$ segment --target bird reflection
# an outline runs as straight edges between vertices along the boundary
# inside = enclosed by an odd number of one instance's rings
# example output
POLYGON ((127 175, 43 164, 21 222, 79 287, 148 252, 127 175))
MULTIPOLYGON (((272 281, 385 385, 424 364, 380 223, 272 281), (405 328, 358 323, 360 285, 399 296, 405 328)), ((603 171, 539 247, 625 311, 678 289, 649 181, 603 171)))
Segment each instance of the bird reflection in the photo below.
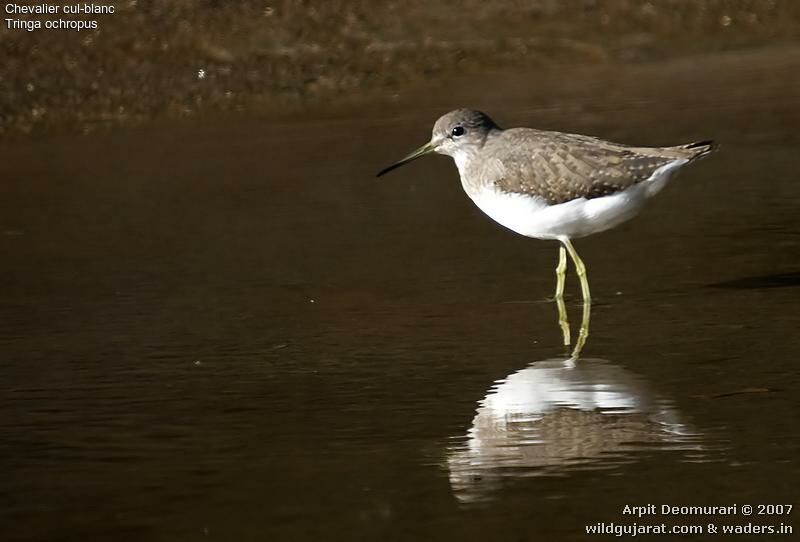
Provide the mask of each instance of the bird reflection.
POLYGON ((686 450, 700 450, 700 435, 682 421, 679 413, 670 401, 657 397, 642 378, 617 365, 598 359, 572 359, 552 359, 536 362, 496 383, 482 400, 464 442, 448 450, 447 464, 452 488, 458 499, 465 502, 487 499, 507 479, 522 476, 563 474, 571 470, 609 468, 630 462, 637 451, 662 447, 686 450))
MULTIPOLYGON (((582 317, 578 338, 572 353, 572 358, 577 359, 580 355, 585 345, 588 338, 591 315, 591 303, 583 302, 582 317)), ((571 337, 569 320, 563 296, 558 294, 554 299, 557 305, 558 313, 558 323, 562 333, 564 346, 569 346, 571 343, 571 337)))

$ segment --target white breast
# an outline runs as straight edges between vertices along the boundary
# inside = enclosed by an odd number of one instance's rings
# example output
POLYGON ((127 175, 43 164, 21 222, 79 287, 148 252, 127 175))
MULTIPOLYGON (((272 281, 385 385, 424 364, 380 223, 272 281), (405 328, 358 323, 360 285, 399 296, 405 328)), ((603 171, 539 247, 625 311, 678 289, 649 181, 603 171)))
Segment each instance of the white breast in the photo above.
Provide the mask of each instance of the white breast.
POLYGON ((486 187, 469 195, 480 209, 498 223, 524 236, 542 239, 577 238, 604 231, 636 216, 647 200, 661 190, 673 172, 688 161, 680 159, 672 162, 656 170, 650 178, 613 195, 589 199, 583 198, 551 206, 544 200, 535 196, 503 192, 493 187, 486 187))

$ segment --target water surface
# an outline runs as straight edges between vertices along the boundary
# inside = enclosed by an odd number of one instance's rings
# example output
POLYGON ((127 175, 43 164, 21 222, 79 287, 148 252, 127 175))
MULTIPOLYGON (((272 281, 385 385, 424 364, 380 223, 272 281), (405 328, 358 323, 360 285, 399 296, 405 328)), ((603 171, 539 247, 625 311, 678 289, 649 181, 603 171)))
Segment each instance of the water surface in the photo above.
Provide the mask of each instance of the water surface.
MULTIPOLYGON (((483 217, 463 195, 449 159, 432 157, 376 181, 373 173, 426 139, 431 122, 443 110, 475 100, 476 88, 451 97, 433 92, 428 103, 365 118, 302 118, 276 125, 267 119, 233 118, 76 138, 61 137, 12 143, 1 150, 0 263, 0 453, 6 474, 0 492, 3 540, 118 540, 587 539, 582 525, 623 520, 623 505, 793 503, 796 498, 800 436, 796 425, 800 310, 800 197, 796 169, 797 78, 777 84, 751 77, 761 64, 786 60, 774 51, 761 60, 707 59, 696 66, 593 69, 586 88, 558 95, 559 76, 538 84, 510 76, 480 103, 501 122, 582 131, 636 143, 669 144, 711 135, 722 141, 722 151, 685 171, 635 222, 578 243, 596 298, 589 341, 579 361, 560 346, 555 306, 546 300, 554 288, 555 244, 519 238, 483 217), (678 72, 686 84, 669 86, 678 72)), ((568 307, 575 325, 580 314, 577 282, 570 274, 568 307)))

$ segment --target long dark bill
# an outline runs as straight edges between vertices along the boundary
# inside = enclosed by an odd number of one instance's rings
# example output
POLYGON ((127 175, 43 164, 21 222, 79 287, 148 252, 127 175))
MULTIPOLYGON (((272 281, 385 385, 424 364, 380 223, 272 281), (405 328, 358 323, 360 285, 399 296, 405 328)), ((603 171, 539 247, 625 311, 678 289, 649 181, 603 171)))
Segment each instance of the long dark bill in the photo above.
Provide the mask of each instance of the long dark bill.
POLYGON ((429 142, 414 151, 405 157, 391 165, 385 168, 376 174, 377 178, 399 167, 434 151, 435 147, 431 142, 429 142))

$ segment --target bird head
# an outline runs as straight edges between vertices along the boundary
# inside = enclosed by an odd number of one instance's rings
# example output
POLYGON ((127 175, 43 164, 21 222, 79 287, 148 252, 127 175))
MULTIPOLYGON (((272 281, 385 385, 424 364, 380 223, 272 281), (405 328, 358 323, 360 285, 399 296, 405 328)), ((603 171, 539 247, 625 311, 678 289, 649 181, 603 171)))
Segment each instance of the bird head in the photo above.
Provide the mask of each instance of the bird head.
POLYGON ((490 131, 500 129, 489 116, 477 110, 465 109, 458 109, 441 116, 434 125, 430 141, 393 164, 380 171, 377 175, 379 177, 399 167, 425 155, 434 152, 451 156, 458 162, 461 156, 467 156, 481 149, 490 131))

